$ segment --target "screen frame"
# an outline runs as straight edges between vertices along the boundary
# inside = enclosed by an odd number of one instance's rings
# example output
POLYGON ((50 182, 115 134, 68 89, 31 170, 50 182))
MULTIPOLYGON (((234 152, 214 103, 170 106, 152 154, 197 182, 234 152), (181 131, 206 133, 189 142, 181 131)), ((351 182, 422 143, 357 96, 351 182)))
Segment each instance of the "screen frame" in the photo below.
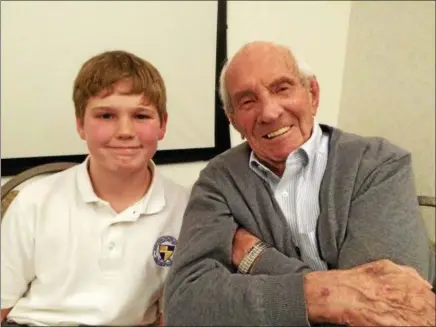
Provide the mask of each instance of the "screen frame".
MULTIPOLYGON (((158 165, 163 164, 188 163, 202 161, 207 161, 219 154, 227 150, 231 147, 229 122, 224 112, 219 95, 219 77, 221 69, 227 59, 227 0, 217 0, 218 9, 217 14, 216 56, 215 84, 214 133, 214 147, 167 150, 158 150, 152 160, 158 165)), ((1 177, 12 176, 19 174, 28 169, 45 164, 59 162, 74 162, 79 163, 84 161, 88 154, 81 155, 40 156, 32 157, 22 157, 1 159, 1 177)))

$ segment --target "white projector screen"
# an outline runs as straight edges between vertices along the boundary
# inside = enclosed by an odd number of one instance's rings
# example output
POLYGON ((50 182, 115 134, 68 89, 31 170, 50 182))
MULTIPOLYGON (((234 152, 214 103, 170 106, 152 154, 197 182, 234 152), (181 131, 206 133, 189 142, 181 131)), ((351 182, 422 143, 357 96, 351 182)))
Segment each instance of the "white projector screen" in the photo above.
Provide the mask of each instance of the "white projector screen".
POLYGON ((124 50, 129 51, 149 61, 159 69, 166 83, 168 100, 167 105, 169 117, 166 136, 159 146, 159 150, 181 150, 215 148, 215 124, 217 45, 217 21, 218 1, 1 1, 1 145, 2 167, 8 159, 83 155, 87 152, 86 145, 77 135, 72 97, 73 82, 82 64, 92 56, 107 50, 124 50))

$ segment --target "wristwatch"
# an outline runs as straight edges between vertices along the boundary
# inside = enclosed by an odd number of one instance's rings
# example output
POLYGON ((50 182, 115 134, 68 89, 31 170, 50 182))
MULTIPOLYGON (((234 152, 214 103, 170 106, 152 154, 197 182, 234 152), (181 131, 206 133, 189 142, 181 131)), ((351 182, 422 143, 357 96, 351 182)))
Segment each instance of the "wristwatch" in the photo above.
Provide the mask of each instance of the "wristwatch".
POLYGON ((243 259, 238 266, 238 272, 242 274, 248 274, 250 270, 250 269, 255 261, 262 252, 268 248, 267 244, 261 241, 259 241, 254 245, 244 257, 243 259))

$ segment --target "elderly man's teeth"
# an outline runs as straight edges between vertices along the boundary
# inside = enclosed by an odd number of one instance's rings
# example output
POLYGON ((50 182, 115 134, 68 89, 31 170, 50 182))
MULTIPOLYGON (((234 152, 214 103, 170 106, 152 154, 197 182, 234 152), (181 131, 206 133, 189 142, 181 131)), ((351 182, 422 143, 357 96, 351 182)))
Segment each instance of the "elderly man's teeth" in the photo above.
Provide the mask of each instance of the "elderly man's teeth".
POLYGON ((290 130, 290 127, 288 126, 286 127, 284 127, 277 130, 268 134, 267 133, 267 138, 271 139, 272 138, 279 136, 285 133, 290 130))

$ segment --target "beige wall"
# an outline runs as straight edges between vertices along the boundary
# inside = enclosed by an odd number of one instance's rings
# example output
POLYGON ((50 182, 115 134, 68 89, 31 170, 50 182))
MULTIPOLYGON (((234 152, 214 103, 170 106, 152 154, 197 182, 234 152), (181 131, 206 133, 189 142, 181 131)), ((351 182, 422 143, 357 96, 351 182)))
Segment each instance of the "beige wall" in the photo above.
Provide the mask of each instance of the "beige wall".
MULTIPOLYGON (((435 195, 435 104, 434 95, 435 81, 434 71, 435 61, 434 2, 413 2, 300 1, 230 1, 228 5, 228 54, 233 55, 237 49, 245 43, 257 39, 271 40, 289 45, 313 67, 321 84, 321 103, 317 120, 361 134, 385 136, 413 152, 418 191, 423 194, 435 195)), ((159 166, 162 172, 183 185, 190 186, 197 178, 200 170, 205 166, 205 162, 159 166)), ((231 133, 233 146, 239 144, 241 139, 232 128, 231 133)), ((434 240, 434 220, 428 219, 429 230, 434 240)), ((9 179, 1 178, 1 185, 9 179)), ((426 217, 432 215, 428 210, 426 217)))
MULTIPOLYGON (((342 89, 342 75, 344 67, 350 10, 352 1, 228 1, 228 56, 232 56, 245 43, 256 40, 266 40, 283 44, 291 47, 296 53, 307 61, 316 73, 322 89, 321 93, 320 106, 317 117, 319 121, 330 125, 337 126, 338 115, 342 89)), ((232 144, 237 146, 241 141, 240 136, 232 127, 231 132, 232 144)))
MULTIPOLYGON (((237 49, 247 42, 260 39, 278 42, 291 46, 304 58, 308 61, 316 71, 319 79, 323 86, 323 92, 319 117, 320 121, 336 126, 337 122, 342 83, 342 74, 345 57, 346 44, 351 1, 324 1, 320 2, 302 1, 228 1, 228 56, 234 55, 237 49)), ((207 162, 196 162, 194 163, 178 164, 158 166, 161 172, 181 184, 187 186, 192 185, 198 177, 200 170, 204 168, 207 162)), ((231 128, 232 146, 241 143, 241 138, 235 130, 231 128)), ((5 177, 0 179, 2 185, 11 178, 5 177)), ((170 116, 169 130, 174 127, 171 122, 174 117, 170 116)), ((191 90, 187 90, 187 94, 193 94, 191 90)))
MULTIPOLYGON (((435 3, 426 1, 393 1, 373 2, 360 1, 353 2, 351 10, 341 101, 337 126, 346 130, 366 135, 381 135, 412 152, 418 194, 435 196, 435 3)), ((430 236, 435 240, 435 230, 434 209, 423 210, 430 236)))

